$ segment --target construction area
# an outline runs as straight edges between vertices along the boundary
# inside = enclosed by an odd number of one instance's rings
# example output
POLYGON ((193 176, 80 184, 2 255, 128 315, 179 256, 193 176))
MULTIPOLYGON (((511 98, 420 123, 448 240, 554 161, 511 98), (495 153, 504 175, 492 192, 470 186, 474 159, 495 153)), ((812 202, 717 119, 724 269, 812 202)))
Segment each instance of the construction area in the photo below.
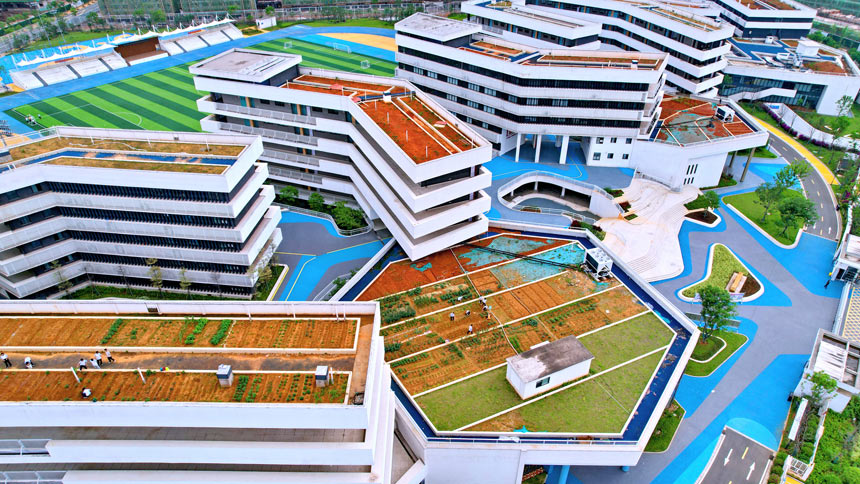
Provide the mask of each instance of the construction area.
POLYGON ((683 146, 699 142, 714 141, 723 138, 731 138, 756 132, 745 123, 741 118, 731 113, 723 115, 722 107, 718 106, 711 101, 700 100, 687 97, 666 97, 660 104, 661 114, 651 138, 658 141, 683 146))
POLYGON ((584 269, 585 247, 575 240, 506 233, 495 233, 413 262, 406 259, 389 263, 357 298, 380 301, 386 361, 390 363, 395 381, 412 399, 437 432, 543 432, 620 439, 648 389, 675 342, 685 337, 682 330, 675 331, 619 279, 610 274, 597 278, 584 269), (506 380, 506 359, 531 348, 574 335, 594 356, 590 374, 523 401, 506 380))

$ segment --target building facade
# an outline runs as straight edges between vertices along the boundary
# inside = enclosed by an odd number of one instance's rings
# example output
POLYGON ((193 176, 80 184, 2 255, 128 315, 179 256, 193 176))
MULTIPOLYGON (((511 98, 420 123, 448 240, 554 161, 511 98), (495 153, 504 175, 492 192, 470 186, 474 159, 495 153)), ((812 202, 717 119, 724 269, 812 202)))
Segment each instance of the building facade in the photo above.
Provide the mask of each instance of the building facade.
POLYGON ((159 268, 164 290, 186 290, 180 284, 184 279, 191 283, 189 291, 250 297, 254 291, 258 268, 267 264, 282 236, 277 226, 280 211, 272 205, 274 188, 262 185, 267 177, 266 165, 257 163, 263 147, 259 137, 86 128, 59 127, 49 136, 12 147, 0 166, 0 255, 0 292, 11 298, 45 298, 94 283, 151 289, 152 266, 159 268))
POLYGON ((671 58, 665 53, 638 53, 603 50, 540 48, 510 39, 523 37, 490 32, 471 22, 454 20, 418 13, 396 24, 398 76, 405 78, 492 142, 495 152, 511 155, 516 162, 582 163, 592 166, 632 168, 673 188, 688 184, 700 187, 717 186, 729 153, 766 144, 767 134, 734 103, 724 106, 734 114, 731 119, 717 119, 717 106, 708 98, 664 95, 671 58))
POLYGON ((816 10, 790 0, 710 0, 720 8, 721 12, 720 17, 735 27, 735 35, 739 37, 761 39, 772 36, 778 39, 798 39, 807 35, 812 27, 813 21, 816 15, 816 10))
POLYGON ((356 484, 418 484, 426 474, 421 461, 411 457, 395 435, 394 404, 390 374, 384 362, 378 305, 371 303, 336 304, 297 302, 293 303, 97 301, 71 302, 22 301, 0 304, 0 325, 11 327, 21 324, 45 331, 59 320, 68 331, 23 343, 11 336, 1 342, 15 367, 3 370, 4 380, 30 389, 0 392, 2 414, 0 478, 21 483, 240 482, 356 484), (215 327, 229 325, 230 333, 213 360, 210 338, 198 342, 198 352, 168 337, 161 340, 156 356, 148 332, 173 333, 188 319, 205 327, 199 338, 212 334, 215 327), (102 353, 102 368, 69 369, 63 358, 76 359, 84 348, 89 355, 103 350, 102 334, 85 330, 110 326, 117 318, 126 324, 111 338, 112 362, 102 353), (27 370, 20 364, 26 351, 40 370, 27 370), (305 332, 311 323, 325 335, 305 332), (138 332, 137 340, 126 337, 134 327, 138 332), (158 361, 161 368, 145 361, 158 361), (259 370, 265 359, 266 371, 259 370))
POLYGON ((295 185, 306 198, 312 191, 331 197, 349 196, 379 228, 386 228, 414 260, 485 232, 488 223, 483 214, 490 209, 490 199, 483 190, 490 185, 490 173, 481 166, 492 158, 491 144, 408 82, 403 80, 298 67, 301 56, 235 49, 190 67, 197 89, 212 93, 198 101, 199 110, 212 114, 201 121, 204 131, 262 135, 264 148, 261 159, 269 163, 269 177, 275 185, 295 185))
POLYGON ((521 41, 533 43, 534 40, 568 46, 565 42, 550 42, 553 38, 564 39, 569 35, 575 35, 579 29, 573 29, 564 23, 589 24, 599 27, 598 34, 600 42, 622 50, 650 53, 667 53, 667 85, 684 92, 712 97, 722 80, 721 70, 726 66, 725 56, 729 51, 727 40, 733 35, 733 28, 704 15, 693 13, 693 9, 657 2, 631 2, 604 0, 584 2, 580 0, 515 0, 511 2, 488 3, 474 0, 462 3, 462 11, 492 32, 499 30, 518 34, 521 41))

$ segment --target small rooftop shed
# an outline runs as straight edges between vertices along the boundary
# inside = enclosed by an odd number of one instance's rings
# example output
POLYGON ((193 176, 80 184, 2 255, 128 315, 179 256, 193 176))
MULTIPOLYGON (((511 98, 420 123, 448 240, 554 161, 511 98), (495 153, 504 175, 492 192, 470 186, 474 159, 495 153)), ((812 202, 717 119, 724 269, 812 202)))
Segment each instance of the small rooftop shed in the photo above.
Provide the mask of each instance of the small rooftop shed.
POLYGON ((574 336, 569 336, 553 342, 544 343, 535 346, 523 353, 507 358, 507 368, 506 377, 521 398, 526 399, 588 374, 593 356, 587 348, 574 336))

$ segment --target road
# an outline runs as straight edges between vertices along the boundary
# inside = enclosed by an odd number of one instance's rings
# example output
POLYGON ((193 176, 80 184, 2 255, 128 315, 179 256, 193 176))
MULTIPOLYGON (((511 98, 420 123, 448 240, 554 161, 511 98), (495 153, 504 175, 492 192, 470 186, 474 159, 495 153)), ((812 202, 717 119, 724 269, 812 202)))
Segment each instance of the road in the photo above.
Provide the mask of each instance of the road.
POLYGON ((756 484, 765 482, 772 459, 775 454, 773 450, 766 447, 752 439, 726 426, 723 431, 718 445, 697 484, 739 484, 743 483, 756 484))
MULTIPOLYGON (((820 217, 814 225, 804 230, 808 233, 834 240, 838 240, 841 224, 840 217, 836 208, 835 201, 830 188, 818 171, 812 169, 808 175, 801 180, 804 189, 809 199, 813 201, 820 217)), ((796 150, 785 141, 771 134, 770 139, 770 148, 777 154, 789 162, 800 160, 806 161, 796 150)))

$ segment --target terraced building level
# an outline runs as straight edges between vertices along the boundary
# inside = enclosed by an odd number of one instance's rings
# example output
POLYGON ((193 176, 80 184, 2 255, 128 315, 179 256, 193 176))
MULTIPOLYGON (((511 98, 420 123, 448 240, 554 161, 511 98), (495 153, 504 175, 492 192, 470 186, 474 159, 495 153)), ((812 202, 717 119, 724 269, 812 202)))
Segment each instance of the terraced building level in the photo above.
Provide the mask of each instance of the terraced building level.
POLYGON ((281 237, 272 186, 262 186, 268 174, 266 166, 256 162, 263 149, 259 137, 253 136, 57 127, 51 135, 12 147, 0 160, 0 291, 7 298, 47 298, 95 283, 131 287, 151 287, 155 266, 164 290, 177 290, 249 297, 253 294, 258 268, 267 264, 281 237))
POLYGON ((261 159, 269 163, 269 177, 277 185, 292 185, 300 188, 300 196, 307 198, 312 191, 336 198, 346 195, 367 214, 377 228, 386 227, 412 260, 422 257, 486 232, 488 221, 483 214, 490 209, 490 197, 482 190, 490 186, 491 174, 481 166, 493 157, 490 143, 406 80, 301 67, 302 56, 243 49, 234 49, 190 67, 198 90, 212 93, 198 100, 199 111, 213 113, 200 122, 205 131, 261 135, 264 149, 261 159))

